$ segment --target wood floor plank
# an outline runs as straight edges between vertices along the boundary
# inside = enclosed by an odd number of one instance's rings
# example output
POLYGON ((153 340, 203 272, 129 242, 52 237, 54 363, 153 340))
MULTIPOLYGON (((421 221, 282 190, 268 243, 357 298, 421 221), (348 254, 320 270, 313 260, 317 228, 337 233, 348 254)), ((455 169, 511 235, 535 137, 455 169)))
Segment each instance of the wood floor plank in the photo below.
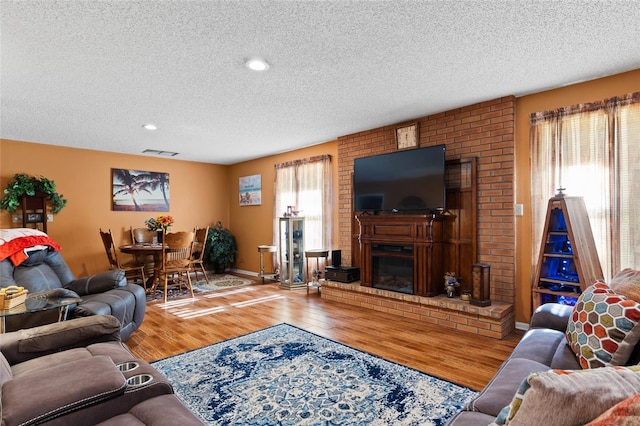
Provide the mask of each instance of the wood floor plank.
POLYGON ((324 300, 314 291, 307 296, 306 291, 280 289, 275 282, 234 288, 200 294, 194 299, 186 298, 171 301, 166 305, 158 301, 148 303, 145 321, 126 343, 135 355, 148 361, 153 361, 283 323, 287 323, 369 353, 477 390, 484 387, 521 338, 522 332, 515 332, 503 341, 434 326, 380 312, 324 300))

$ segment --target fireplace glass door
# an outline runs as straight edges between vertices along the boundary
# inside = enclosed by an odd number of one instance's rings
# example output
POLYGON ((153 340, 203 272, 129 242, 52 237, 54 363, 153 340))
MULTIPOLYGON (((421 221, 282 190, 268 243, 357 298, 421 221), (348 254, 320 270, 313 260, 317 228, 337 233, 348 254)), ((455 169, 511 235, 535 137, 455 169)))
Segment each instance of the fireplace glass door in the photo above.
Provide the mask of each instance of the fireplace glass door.
POLYGON ((403 246, 374 244, 372 247, 372 287, 380 289, 409 294, 414 294, 413 271, 413 246, 403 246))

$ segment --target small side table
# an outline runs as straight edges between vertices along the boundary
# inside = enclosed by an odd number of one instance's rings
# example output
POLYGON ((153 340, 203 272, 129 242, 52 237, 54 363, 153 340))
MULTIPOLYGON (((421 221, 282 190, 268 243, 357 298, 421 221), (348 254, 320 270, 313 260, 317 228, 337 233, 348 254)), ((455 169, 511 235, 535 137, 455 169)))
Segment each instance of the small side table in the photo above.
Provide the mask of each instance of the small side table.
MULTIPOLYGON (((259 275, 262 279, 263 285, 265 281, 265 277, 276 280, 276 272, 266 273, 265 270, 264 253, 273 253, 277 251, 277 247, 270 245, 259 245, 258 250, 260 257, 260 271, 259 275)), ((272 264, 273 262, 273 256, 272 258, 272 264)))
POLYGON ((66 297, 54 297, 52 298, 46 297, 41 293, 33 293, 27 297, 26 302, 8 309, 0 309, 0 333, 6 333, 6 323, 5 319, 10 316, 19 315, 43 311, 58 309, 58 322, 66 320, 68 311, 70 305, 78 303, 82 301, 82 298, 66 297))
MULTIPOLYGON (((307 283, 307 294, 309 294, 309 288, 317 288, 319 294, 321 287, 320 280, 324 273, 324 271, 320 270, 319 263, 319 258, 324 258, 326 263, 328 256, 329 251, 324 249, 314 249, 305 251, 305 256, 307 259, 312 258, 316 258, 316 268, 312 270, 312 281, 307 283)), ((309 265, 307 263, 307 274, 309 265)))

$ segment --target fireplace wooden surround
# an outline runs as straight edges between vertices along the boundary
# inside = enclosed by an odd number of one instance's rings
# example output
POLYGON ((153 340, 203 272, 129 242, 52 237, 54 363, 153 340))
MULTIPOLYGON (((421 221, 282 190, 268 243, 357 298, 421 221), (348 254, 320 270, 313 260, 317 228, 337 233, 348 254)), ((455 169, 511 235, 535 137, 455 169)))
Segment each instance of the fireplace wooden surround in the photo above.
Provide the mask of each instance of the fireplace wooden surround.
POLYGON ((361 262, 361 286, 384 288, 379 282, 382 278, 381 268, 376 267, 376 259, 405 260, 408 267, 409 281, 414 287, 405 293, 431 297, 442 293, 444 269, 443 259, 445 253, 452 253, 447 243, 450 238, 445 232, 447 221, 451 221, 455 218, 448 214, 437 215, 433 214, 417 215, 394 214, 376 215, 363 214, 357 217, 360 226, 361 262))

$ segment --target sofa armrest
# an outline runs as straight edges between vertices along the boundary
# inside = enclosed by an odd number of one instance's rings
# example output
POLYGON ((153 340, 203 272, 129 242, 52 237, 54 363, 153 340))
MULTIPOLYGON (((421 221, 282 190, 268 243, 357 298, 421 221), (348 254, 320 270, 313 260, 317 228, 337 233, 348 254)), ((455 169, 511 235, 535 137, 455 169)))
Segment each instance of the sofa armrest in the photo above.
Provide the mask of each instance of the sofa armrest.
POLYGON ((102 293, 112 289, 125 286, 127 282, 124 271, 120 270, 109 270, 107 271, 90 276, 77 279, 65 285, 65 288, 72 290, 79 294, 80 296, 84 295, 102 293))
POLYGON ((546 303, 537 308, 532 317, 530 323, 530 328, 548 328, 563 332, 567 330, 568 321, 571 316, 574 307, 555 303, 546 303))
POLYGON ((123 375, 108 356, 95 356, 90 358, 86 358, 49 368, 16 377, 6 382, 2 388, 2 425, 39 424, 84 407, 113 397, 124 393, 126 389, 126 381, 123 375))
POLYGON ((94 343, 110 341, 120 341, 120 323, 115 317, 106 315, 88 317, 75 319, 2 334, 0 341, 0 350, 11 365, 51 353, 76 347, 84 347, 94 343))

